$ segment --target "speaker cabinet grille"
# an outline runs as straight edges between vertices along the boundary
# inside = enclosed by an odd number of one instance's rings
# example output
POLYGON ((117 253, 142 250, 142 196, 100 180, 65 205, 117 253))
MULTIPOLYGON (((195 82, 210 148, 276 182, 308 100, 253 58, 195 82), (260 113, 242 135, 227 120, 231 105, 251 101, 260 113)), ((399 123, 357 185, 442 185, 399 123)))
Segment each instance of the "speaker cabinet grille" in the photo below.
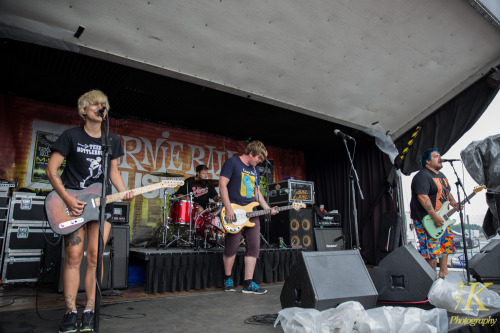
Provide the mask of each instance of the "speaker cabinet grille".
POLYGON ((377 298, 377 292, 371 280, 360 254, 357 250, 348 250, 344 251, 314 252, 302 252, 293 266, 290 275, 286 279, 280 297, 282 308, 293 307, 314 308, 320 311, 335 307, 346 301, 355 300, 361 303, 366 310, 375 307, 377 298))
POLYGON ((284 211, 271 217, 269 241, 275 244, 279 244, 279 238, 282 237, 286 245, 291 246, 300 246, 304 248, 308 251, 312 251, 315 249, 314 232, 314 223, 312 209, 313 208, 307 207, 298 211, 292 210, 284 211))
POLYGON ((344 250, 344 237, 343 232, 341 228, 315 228, 315 235, 317 250, 320 251, 335 251, 344 250))

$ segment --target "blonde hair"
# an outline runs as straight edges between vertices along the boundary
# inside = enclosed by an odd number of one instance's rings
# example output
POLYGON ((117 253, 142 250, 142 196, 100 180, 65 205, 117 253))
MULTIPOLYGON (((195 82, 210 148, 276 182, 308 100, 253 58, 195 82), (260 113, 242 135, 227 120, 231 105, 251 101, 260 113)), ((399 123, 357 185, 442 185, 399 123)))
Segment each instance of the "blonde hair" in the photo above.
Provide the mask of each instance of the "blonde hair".
POLYGON ((249 155, 251 152, 253 156, 259 156, 263 159, 261 160, 266 160, 268 154, 267 150, 262 142, 261 142, 257 140, 251 142, 247 144, 244 154, 249 155))
POLYGON ((81 96, 78 100, 78 113, 85 121, 86 117, 86 108, 90 105, 101 104, 105 104, 106 108, 106 111, 109 115, 110 106, 108 101, 108 97, 100 90, 91 90, 81 96))

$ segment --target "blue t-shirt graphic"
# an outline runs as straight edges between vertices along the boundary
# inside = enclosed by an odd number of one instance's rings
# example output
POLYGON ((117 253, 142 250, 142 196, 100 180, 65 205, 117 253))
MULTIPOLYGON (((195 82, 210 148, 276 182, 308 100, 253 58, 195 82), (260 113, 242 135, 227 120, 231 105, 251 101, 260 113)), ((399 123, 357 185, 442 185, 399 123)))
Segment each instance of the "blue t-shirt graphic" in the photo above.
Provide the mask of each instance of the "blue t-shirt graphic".
POLYGON ((252 166, 248 166, 242 162, 239 156, 235 156, 228 159, 223 166, 220 175, 229 179, 229 182, 227 186, 230 202, 243 206, 255 201, 255 194, 256 180, 259 176, 259 173, 252 166))

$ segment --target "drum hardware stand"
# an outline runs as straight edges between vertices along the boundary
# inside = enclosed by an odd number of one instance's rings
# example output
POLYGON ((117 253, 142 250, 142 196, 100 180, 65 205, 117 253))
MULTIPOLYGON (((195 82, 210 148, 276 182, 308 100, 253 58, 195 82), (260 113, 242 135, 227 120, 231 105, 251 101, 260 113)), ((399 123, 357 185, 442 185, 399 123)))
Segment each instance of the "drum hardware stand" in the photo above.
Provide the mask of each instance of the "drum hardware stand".
POLYGON ((268 248, 272 247, 271 246, 262 233, 260 233, 260 237, 263 242, 264 242, 267 247, 268 248))
MULTIPOLYGON (((193 209, 190 208, 195 206, 192 204, 194 203, 193 198, 193 192, 189 192, 189 210, 188 208, 189 214, 189 231, 187 244, 191 245, 195 244, 192 241, 192 232, 193 234, 192 225, 193 224, 192 217, 192 213, 193 209)), ((194 213, 197 214, 197 213, 198 212, 194 213)))
POLYGON ((163 225, 159 228, 155 234, 158 239, 157 249, 158 248, 162 247, 166 248, 179 240, 183 241, 177 232, 177 236, 169 227, 168 220, 171 218, 167 216, 167 211, 170 211, 167 208, 167 196, 170 203, 170 196, 166 188, 164 190, 164 204, 162 208, 163 214, 163 225), (169 230, 172 235, 170 238, 167 238, 167 233, 169 230), (161 242, 160 240, 161 237, 161 242))
POLYGON ((215 245, 216 243, 215 247, 219 247, 224 248, 224 246, 219 243, 219 240, 220 236, 226 232, 225 229, 222 228, 222 229, 215 225, 211 225, 211 229, 212 228, 220 232, 216 232, 215 245))

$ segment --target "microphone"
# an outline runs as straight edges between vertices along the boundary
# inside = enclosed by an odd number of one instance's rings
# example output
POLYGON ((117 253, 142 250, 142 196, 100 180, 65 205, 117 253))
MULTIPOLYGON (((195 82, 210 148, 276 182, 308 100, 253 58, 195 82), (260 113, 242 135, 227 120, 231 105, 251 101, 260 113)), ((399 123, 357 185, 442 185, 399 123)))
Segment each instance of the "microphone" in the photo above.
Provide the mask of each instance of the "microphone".
POLYGON ((334 132, 335 135, 340 136, 345 139, 355 140, 354 138, 342 132, 338 129, 335 129, 334 132))
POLYGON ((96 113, 103 118, 104 118, 104 114, 106 110, 106 107, 102 107, 102 108, 97 109, 96 113))
POLYGON ((450 162, 450 163, 452 162, 461 161, 460 159, 441 159, 441 162, 450 162))
POLYGON ((265 161, 266 165, 270 166, 273 170, 274 168, 274 166, 269 162, 270 161, 266 159, 265 161))

